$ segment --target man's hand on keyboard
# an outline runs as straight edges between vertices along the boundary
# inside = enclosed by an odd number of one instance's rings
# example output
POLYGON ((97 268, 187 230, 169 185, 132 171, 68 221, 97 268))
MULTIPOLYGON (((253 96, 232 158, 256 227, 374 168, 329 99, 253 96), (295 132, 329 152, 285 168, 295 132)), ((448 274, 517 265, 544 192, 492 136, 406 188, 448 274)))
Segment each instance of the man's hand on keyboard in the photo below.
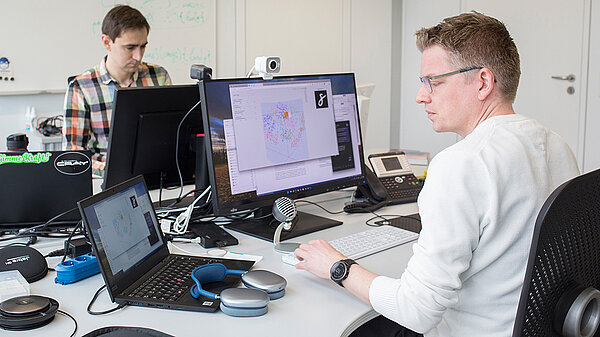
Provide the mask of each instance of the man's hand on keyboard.
POLYGON ((333 264, 338 261, 347 258, 342 254, 333 248, 327 241, 320 239, 316 240, 312 240, 307 243, 301 245, 294 253, 302 261, 296 265, 296 268, 306 270, 324 279, 330 279, 330 270, 333 264))

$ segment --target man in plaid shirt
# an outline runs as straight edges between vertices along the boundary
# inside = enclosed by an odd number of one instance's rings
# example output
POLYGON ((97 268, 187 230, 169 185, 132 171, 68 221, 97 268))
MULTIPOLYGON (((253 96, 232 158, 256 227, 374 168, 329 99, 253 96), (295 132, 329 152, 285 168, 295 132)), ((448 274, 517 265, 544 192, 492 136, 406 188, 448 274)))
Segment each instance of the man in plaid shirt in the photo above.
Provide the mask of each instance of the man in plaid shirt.
POLYGON ((65 120, 63 126, 63 133, 66 139, 65 150, 74 149, 78 150, 87 149, 92 151, 92 166, 94 175, 102 176, 105 164, 105 156, 108 146, 109 132, 111 121, 113 99, 115 89, 119 87, 129 87, 163 85, 171 85, 171 80, 167 72, 163 67, 142 62, 142 58, 148 43, 147 39, 150 27, 143 15, 136 9, 123 5, 119 5, 110 10, 105 17, 102 24, 102 42, 108 53, 102 60, 100 64, 76 77, 69 84, 65 99, 65 120))

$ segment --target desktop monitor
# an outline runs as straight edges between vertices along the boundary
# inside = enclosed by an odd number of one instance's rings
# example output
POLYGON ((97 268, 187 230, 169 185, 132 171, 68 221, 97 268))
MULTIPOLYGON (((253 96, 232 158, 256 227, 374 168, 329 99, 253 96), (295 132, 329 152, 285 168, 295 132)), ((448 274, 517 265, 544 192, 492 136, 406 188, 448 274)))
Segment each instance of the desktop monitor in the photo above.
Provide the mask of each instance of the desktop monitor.
POLYGON ((104 177, 103 190, 140 174, 143 175, 149 189, 155 189, 180 186, 182 179, 184 185, 195 183, 196 155, 197 143, 201 142, 204 137, 197 84, 184 85, 120 88, 115 91, 109 143, 104 177), (180 177, 176 161, 176 151, 179 157, 180 177), (187 112, 196 105, 196 106, 186 118, 182 121, 187 112), (177 141, 177 133, 180 122, 179 138, 177 141))
MULTIPOLYGON (((354 74, 288 76, 276 77, 270 80, 256 79, 223 79, 202 81, 200 87, 204 124, 207 135, 207 162, 213 197, 213 208, 215 215, 223 215, 243 210, 255 209, 253 219, 233 222, 225 227, 268 240, 272 240, 274 231, 278 224, 269 216, 274 200, 283 196, 295 199, 353 186, 364 183, 363 153, 354 74)), ((336 225, 342 222, 299 212, 292 231, 282 233, 282 240, 336 225)))

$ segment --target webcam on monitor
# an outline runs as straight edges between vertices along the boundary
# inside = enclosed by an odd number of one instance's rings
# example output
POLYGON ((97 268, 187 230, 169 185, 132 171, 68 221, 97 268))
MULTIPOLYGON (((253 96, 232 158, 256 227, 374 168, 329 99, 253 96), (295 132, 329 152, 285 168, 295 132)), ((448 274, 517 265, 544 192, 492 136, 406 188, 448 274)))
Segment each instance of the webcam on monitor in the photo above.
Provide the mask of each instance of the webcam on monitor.
POLYGON ((212 77, 212 68, 209 67, 204 65, 198 64, 193 64, 191 67, 190 72, 190 76, 192 79, 203 80, 210 80, 212 77))
POLYGON ((276 56, 260 56, 255 58, 255 62, 252 68, 246 77, 250 77, 255 70, 263 79, 268 80, 273 78, 273 74, 280 72, 281 66, 281 61, 280 57, 276 56))

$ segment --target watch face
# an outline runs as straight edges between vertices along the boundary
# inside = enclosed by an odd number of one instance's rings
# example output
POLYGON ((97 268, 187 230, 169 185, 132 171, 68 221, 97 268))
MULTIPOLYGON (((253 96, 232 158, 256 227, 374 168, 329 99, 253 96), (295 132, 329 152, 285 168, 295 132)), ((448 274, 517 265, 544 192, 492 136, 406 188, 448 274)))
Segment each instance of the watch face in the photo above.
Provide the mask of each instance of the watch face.
POLYGON ((334 280, 339 280, 343 278, 346 273, 346 264, 342 262, 337 262, 334 266, 334 267, 331 274, 331 278, 334 280))

